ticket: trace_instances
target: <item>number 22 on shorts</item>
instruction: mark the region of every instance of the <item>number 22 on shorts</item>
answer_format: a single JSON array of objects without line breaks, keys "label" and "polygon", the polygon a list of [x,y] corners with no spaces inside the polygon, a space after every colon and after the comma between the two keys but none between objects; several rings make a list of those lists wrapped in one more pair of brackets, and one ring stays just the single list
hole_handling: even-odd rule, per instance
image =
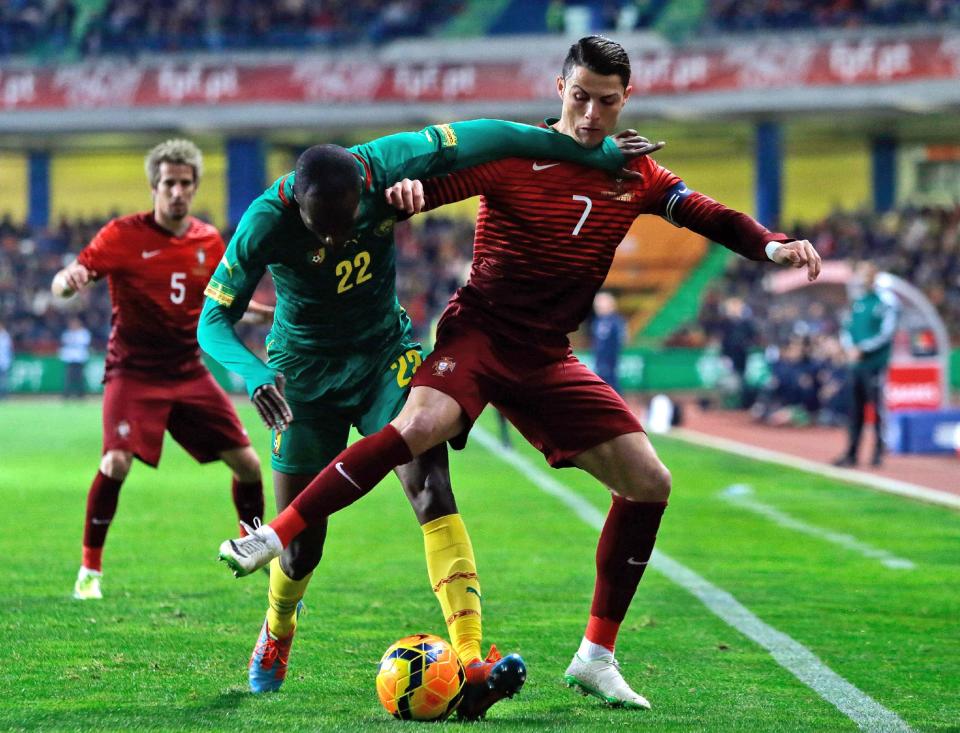
[{"label": "number 22 on shorts", "polygon": [[422,358],[418,349],[411,349],[390,365],[391,370],[398,372],[396,377],[398,385],[402,388],[407,387],[410,383],[413,376],[422,363]]}]

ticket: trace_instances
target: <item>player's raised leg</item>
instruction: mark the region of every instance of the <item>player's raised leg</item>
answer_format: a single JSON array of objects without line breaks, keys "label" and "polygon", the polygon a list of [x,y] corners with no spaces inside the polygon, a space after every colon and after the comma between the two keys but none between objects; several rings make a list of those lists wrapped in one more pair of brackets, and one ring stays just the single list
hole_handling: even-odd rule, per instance
[{"label": "player's raised leg", "polygon": [[84,529],[81,566],[74,586],[73,597],[79,600],[93,600],[103,598],[100,582],[102,576],[102,554],[109,528],[117,509],[120,489],[131,468],[133,459],[132,453],[119,450],[108,450],[102,457],[99,469],[88,492]]},{"label": "player's raised leg", "polygon": [[644,432],[636,432],[619,436],[574,457],[573,462],[607,486],[613,494],[611,506],[599,539],[596,558],[597,574],[589,621],[580,646],[565,674],[565,681],[585,694],[597,696],[612,705],[636,708],[650,708],[649,702],[626,684],[614,655],[618,632],[651,556],[660,522],[670,493],[671,478]]},{"label": "player's raised leg", "polygon": [[[255,529],[249,536],[223,542],[220,547],[220,557],[239,578],[261,568],[280,554],[298,534],[366,495],[394,468],[412,461],[414,457],[462,432],[461,410],[455,401],[434,390],[418,387],[411,391],[410,398],[398,416],[381,430],[354,443],[334,458],[288,507],[268,524]],[[427,402],[423,396],[417,397],[420,390],[428,390],[443,397],[446,401]]]}]

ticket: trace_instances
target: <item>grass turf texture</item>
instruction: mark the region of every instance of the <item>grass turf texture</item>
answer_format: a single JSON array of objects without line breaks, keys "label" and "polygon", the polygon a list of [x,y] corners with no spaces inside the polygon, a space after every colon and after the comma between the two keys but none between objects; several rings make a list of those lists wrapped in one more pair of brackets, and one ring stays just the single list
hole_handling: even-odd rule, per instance
[{"label": "grass turf texture", "polygon": [[[421,534],[394,478],[332,521],[325,557],[309,589],[285,687],[280,694],[253,696],[246,692],[246,664],[265,612],[265,575],[236,580],[215,560],[218,543],[236,531],[225,466],[198,466],[168,438],[159,471],[137,464],[121,493],[119,510],[104,555],[104,601],[80,603],[69,598],[78,564],[85,496],[100,453],[99,404],[9,401],[1,404],[0,485],[7,513],[0,549],[5,560],[6,602],[0,606],[0,629],[7,641],[0,672],[0,729],[175,730],[395,730],[400,726],[380,708],[373,686],[377,659],[391,642],[414,631],[446,634],[423,565]],[[656,446],[674,474],[674,493],[661,532],[660,549],[735,596],[760,618],[806,646],[831,668],[918,730],[955,730],[960,716],[960,637],[957,626],[960,586],[960,516],[950,511],[659,437]],[[855,730],[854,724],[774,662],[770,655],[709,612],[699,601],[651,569],[642,583],[617,648],[627,678],[655,706],[652,711],[611,710],[562,686],[562,674],[582,634],[592,590],[596,531],[475,443],[451,460],[460,507],[471,532],[480,565],[487,641],[525,656],[531,675],[520,697],[493,707],[484,730],[719,730],[744,731]],[[733,482],[749,484],[760,500],[811,524],[845,533],[917,563],[916,570],[894,570],[837,546],[781,528],[720,498],[719,493]],[[551,474],[604,510],[607,497],[586,474],[567,470]],[[241,409],[262,458],[268,457],[268,439],[248,407]],[[516,439],[518,449],[537,460],[536,452]]]}]

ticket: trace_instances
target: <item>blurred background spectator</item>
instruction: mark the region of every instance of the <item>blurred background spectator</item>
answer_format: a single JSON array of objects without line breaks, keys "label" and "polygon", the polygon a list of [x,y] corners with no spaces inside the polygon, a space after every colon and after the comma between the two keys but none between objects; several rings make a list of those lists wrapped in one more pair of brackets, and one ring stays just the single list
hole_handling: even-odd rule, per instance
[{"label": "blurred background spectator", "polygon": [[59,356],[65,367],[63,394],[65,398],[84,398],[86,390],[85,368],[90,359],[91,333],[83,324],[79,317],[73,316],[68,319],[67,327],[61,335],[61,344]]},{"label": "blurred background spectator", "polygon": [[14,355],[13,347],[13,343],[4,323],[0,320],[0,400],[6,396],[8,389],[8,379]]},{"label": "blurred background spectator", "polygon": [[874,447],[871,462],[874,467],[882,465],[884,453],[884,424],[886,413],[883,392],[891,357],[899,310],[899,303],[894,295],[877,287],[876,280],[878,272],[875,264],[869,260],[857,264],[854,296],[844,322],[841,340],[848,357],[851,401],[850,405],[847,449],[842,456],[834,462],[837,466],[857,466],[860,440],[865,422],[868,404],[873,406]]},{"label": "blurred background spectator", "polygon": [[595,362],[594,371],[617,392],[621,392],[617,373],[621,352],[628,338],[626,321],[618,311],[616,299],[612,293],[602,290],[595,297],[593,306],[594,310],[594,317],[590,325],[591,343],[594,353]]}]

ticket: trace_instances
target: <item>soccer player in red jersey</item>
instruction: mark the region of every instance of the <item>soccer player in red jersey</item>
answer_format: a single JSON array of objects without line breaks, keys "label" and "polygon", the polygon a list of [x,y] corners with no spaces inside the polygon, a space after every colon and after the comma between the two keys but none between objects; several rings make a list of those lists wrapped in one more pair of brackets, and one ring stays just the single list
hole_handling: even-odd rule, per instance
[{"label": "soccer player in red jersey", "polygon": [[[651,554],[671,487],[671,475],[657,455],[638,420],[617,393],[573,356],[567,335],[585,318],[612,262],[615,250],[638,214],[658,214],[677,226],[685,226],[751,259],[806,268],[811,281],[820,273],[820,257],[810,243],[769,231],[752,219],[686,187],[681,179],[645,156],[630,163],[634,176],[616,177],[555,161],[499,160],[425,183],[403,181],[387,193],[395,204],[412,211],[482,194],[470,280],[452,299],[440,322],[435,349],[414,377],[412,392],[403,410],[387,427],[344,450],[273,523],[232,544],[255,567],[267,561],[301,531],[364,495],[392,468],[444,441],[461,448],[473,423],[487,404],[494,404],[555,467],[575,466],[587,471],[611,491],[613,500],[598,542],[594,596],[583,640],[564,676],[568,684],[620,707],[649,708],[649,703],[625,682],[613,655],[618,632]],[[561,119],[547,121],[553,130],[594,146],[613,130],[631,90],[629,59],[620,44],[594,35],[572,45],[556,85],[563,104]]]},{"label": "soccer player in red jersey", "polygon": [[108,279],[112,304],[112,325],[105,365],[103,411],[103,448],[99,470],[88,493],[81,565],[74,589],[75,599],[101,599],[102,553],[108,529],[116,511],[120,488],[136,458],[153,467],[158,465],[165,430],[199,462],[224,461],[233,472],[232,495],[240,520],[249,523],[263,515],[264,503],[259,460],[229,399],[202,363],[196,333],[205,287],[226,249],[216,228],[189,215],[203,166],[200,150],[189,140],[169,140],[153,148],[146,157],[146,170],[154,201],[154,210],[111,220],[70,264],[55,275],[51,288],[55,296],[68,298],[103,277]]}]

